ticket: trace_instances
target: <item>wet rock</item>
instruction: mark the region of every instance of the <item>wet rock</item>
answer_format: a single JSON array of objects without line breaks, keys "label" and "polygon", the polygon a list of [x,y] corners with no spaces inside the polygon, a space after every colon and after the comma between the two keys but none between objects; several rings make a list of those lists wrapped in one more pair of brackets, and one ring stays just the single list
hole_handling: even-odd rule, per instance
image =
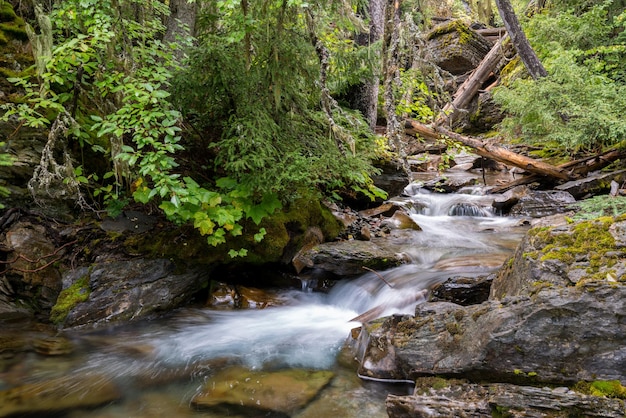
[{"label": "wet rock", "polygon": [[591,173],[583,179],[570,181],[555,187],[556,190],[569,193],[577,199],[580,199],[590,194],[596,195],[610,192],[612,180],[622,185],[626,179],[626,170],[618,170],[620,171],[606,173],[604,172],[599,172]]},{"label": "wet rock", "polygon": [[228,412],[235,411],[240,408],[250,408],[267,412],[276,412],[290,415],[306,406],[332,379],[334,373],[327,371],[317,371],[294,369],[273,372],[253,371],[239,367],[234,367],[222,371],[210,378],[203,388],[201,393],[195,395],[191,401],[192,406],[203,409],[220,407]]},{"label": "wet rock", "polygon": [[514,206],[519,202],[522,197],[526,196],[529,192],[528,187],[524,186],[518,186],[511,189],[500,195],[495,196],[494,200],[492,204],[493,208],[499,213],[504,214],[508,214],[513,206]]},{"label": "wet rock", "polygon": [[491,286],[494,276],[490,275],[481,277],[468,277],[458,276],[450,278],[435,287],[432,291],[430,300],[433,302],[445,301],[465,306],[483,303],[488,300]]},{"label": "wet rock", "polygon": [[626,324],[623,320],[626,315],[626,286],[605,284],[591,287],[542,288],[531,297],[519,297],[491,301],[465,307],[445,302],[427,303],[417,306],[415,317],[391,317],[369,331],[369,339],[361,339],[366,345],[364,358],[360,370],[361,374],[377,378],[414,378],[418,376],[443,374],[495,381],[518,381],[525,378],[530,382],[548,382],[554,384],[570,384],[583,380],[626,380]]},{"label": "wet rock", "polygon": [[324,237],[322,231],[317,227],[309,227],[305,233],[301,243],[301,247],[293,257],[291,262],[297,273],[299,273],[306,267],[312,268],[312,261],[303,255],[307,251],[324,242]]},{"label": "wet rock", "polygon": [[420,226],[407,214],[404,212],[398,211],[393,214],[392,218],[385,219],[381,222],[381,226],[387,226],[394,229],[408,229],[418,231],[422,230]]},{"label": "wet rock", "polygon": [[559,213],[563,213],[571,210],[571,205],[576,202],[575,198],[568,191],[529,191],[520,196],[518,202],[512,206],[509,212],[511,216],[526,216],[536,218],[552,215]]},{"label": "wet rock", "polygon": [[74,348],[72,343],[68,339],[61,336],[51,337],[41,338],[34,340],[33,345],[35,350],[38,354],[50,356],[66,355],[72,353]]},{"label": "wet rock", "polygon": [[422,183],[420,186],[427,190],[440,193],[451,193],[456,192],[465,187],[474,186],[480,183],[478,177],[469,177],[465,175],[460,176],[453,176],[441,177]]},{"label": "wet rock", "polygon": [[431,388],[421,391],[416,389],[416,393],[410,396],[402,396],[388,395],[386,402],[388,415],[392,418],[445,417],[486,417],[497,416],[520,417],[570,417],[574,416],[597,417],[623,417],[626,411],[622,400],[586,395],[564,388],[556,388],[524,386],[517,386],[509,384],[494,384],[481,386],[476,384],[448,384],[444,382],[445,387]]},{"label": "wet rock", "polygon": [[397,230],[388,238],[373,237],[370,241],[351,240],[323,243],[306,252],[305,255],[311,259],[313,267],[340,276],[352,276],[364,273],[363,266],[377,270],[383,270],[409,262],[409,258],[403,253],[402,236],[402,230]]},{"label": "wet rock", "polygon": [[190,269],[183,273],[176,272],[176,265],[168,259],[134,259],[130,260],[95,263],[88,271],[87,276],[90,292],[87,300],[70,308],[63,325],[68,327],[105,322],[134,320],[170,310],[189,302],[208,280],[208,273],[201,268]]},{"label": "wet rock", "polygon": [[270,306],[278,306],[283,304],[283,301],[269,292],[261,289],[238,285],[234,285],[218,282],[212,282],[209,298],[207,305],[216,308],[243,309],[263,309]]},{"label": "wet rock", "polygon": [[0,417],[20,415],[32,416],[43,413],[49,414],[55,412],[79,408],[91,407],[122,399],[122,393],[111,381],[106,375],[91,374],[93,375],[76,375],[66,376],[41,382],[22,385],[8,390],[0,391]]},{"label": "wet rock", "polygon": [[206,305],[215,308],[235,308],[237,302],[238,296],[236,290],[234,286],[226,283],[213,281],[212,280],[211,285],[210,294],[208,299]]}]

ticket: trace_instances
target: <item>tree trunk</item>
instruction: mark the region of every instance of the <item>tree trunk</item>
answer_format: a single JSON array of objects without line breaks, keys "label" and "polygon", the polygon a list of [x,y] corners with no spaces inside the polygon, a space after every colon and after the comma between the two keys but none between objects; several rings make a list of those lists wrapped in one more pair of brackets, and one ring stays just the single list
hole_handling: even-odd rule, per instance
[{"label": "tree trunk", "polygon": [[544,176],[548,176],[564,180],[569,180],[570,176],[565,169],[556,167],[546,163],[515,153],[497,145],[483,142],[477,139],[455,133],[441,126],[437,126],[434,128],[424,125],[412,120],[407,120],[406,123],[409,129],[405,129],[407,133],[417,134],[427,139],[438,140],[445,136],[463,144],[471,148],[480,156],[489,158],[502,163],[518,167],[532,173]]},{"label": "tree trunk", "polygon": [[174,43],[180,45],[174,52],[175,57],[179,62],[183,59],[185,52],[179,38],[187,38],[195,35],[195,25],[197,13],[197,2],[185,0],[170,0],[170,15],[167,23],[167,27],[163,41],[166,43]]},{"label": "tree trunk", "polygon": [[[376,68],[371,78],[358,85],[352,86],[347,95],[351,106],[360,111],[368,122],[373,131],[377,121],[377,110],[379,86],[379,81],[378,68]],[[363,13],[370,16],[369,32],[358,34],[356,38],[357,45],[364,46],[369,46],[380,40],[384,32],[385,0],[370,0],[367,11]],[[372,59],[373,63],[381,60]]]},{"label": "tree trunk", "polygon": [[[590,172],[602,169],[618,159],[623,159],[626,155],[626,151],[617,149],[613,149],[600,154],[569,162],[558,166],[559,169],[566,169],[575,177],[580,178],[586,175]],[[511,189],[517,186],[524,185],[540,180],[540,176],[536,174],[532,174],[490,189],[488,193],[501,193]]]},{"label": "tree trunk", "polygon": [[459,111],[467,108],[471,101],[496,68],[504,55],[506,48],[502,46],[506,37],[497,42],[479,65],[471,74],[459,88],[456,92],[452,101],[445,105],[435,123],[438,125],[448,122],[448,125],[452,125],[459,116]]},{"label": "tree trunk", "polygon": [[387,121],[387,139],[393,143],[394,147],[404,171],[408,174],[410,172],[406,154],[404,150],[402,140],[403,132],[403,128],[396,113],[396,102],[394,96],[394,86],[400,84],[399,56],[400,40],[400,26],[401,0],[387,0],[385,11],[385,20],[383,46],[383,59],[384,93],[383,91],[385,112]]},{"label": "tree trunk", "polygon": [[511,4],[509,0],[495,0],[502,20],[515,48],[531,77],[538,79],[547,76],[547,72],[538,58],[527,39],[523,31]]}]

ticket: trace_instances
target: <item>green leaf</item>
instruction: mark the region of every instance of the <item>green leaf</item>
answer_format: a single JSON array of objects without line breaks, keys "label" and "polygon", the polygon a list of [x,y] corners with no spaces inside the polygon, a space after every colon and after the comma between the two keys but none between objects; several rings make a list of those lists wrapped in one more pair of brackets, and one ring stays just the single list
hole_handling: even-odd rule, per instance
[{"label": "green leaf", "polygon": [[255,234],[254,237],[255,242],[261,242],[265,236],[266,235],[266,231],[265,228],[261,228],[258,233]]}]

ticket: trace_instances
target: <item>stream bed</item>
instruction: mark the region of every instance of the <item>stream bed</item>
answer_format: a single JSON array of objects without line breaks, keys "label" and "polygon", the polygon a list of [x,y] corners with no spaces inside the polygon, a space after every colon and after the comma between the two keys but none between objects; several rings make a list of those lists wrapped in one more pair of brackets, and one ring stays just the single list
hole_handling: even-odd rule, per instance
[{"label": "stream bed", "polygon": [[[387,417],[384,401],[388,393],[409,394],[413,387],[403,382],[376,382],[360,379],[356,373],[358,360],[348,343],[352,330],[361,325],[353,319],[376,308],[379,316],[398,313],[413,314],[416,304],[423,301],[423,291],[453,276],[475,277],[485,275],[497,269],[514,250],[527,228],[517,219],[498,216],[491,209],[492,197],[483,195],[481,188],[473,187],[454,194],[437,194],[418,189],[412,195],[393,199],[405,206],[422,231],[410,231],[403,235],[403,251],[412,262],[384,272],[370,272],[358,278],[339,282],[327,293],[313,292],[306,288],[277,290],[276,297],[282,301],[282,305],[259,310],[220,310],[205,308],[183,308],[161,319],[105,328],[65,331],[61,337],[73,348],[54,356],[45,356],[32,352],[0,357],[0,390],[43,382],[68,386],[66,393],[91,390],[93,382],[79,387],[86,377],[113,384],[118,391],[111,401],[48,416],[118,418],[260,416],[326,417]],[[198,406],[194,399],[212,385],[216,386],[215,376],[234,368],[254,379],[264,373],[289,370],[328,371],[330,378],[305,402],[282,412],[271,412],[250,407],[243,400],[238,407],[215,409]],[[24,323],[4,324],[3,338],[24,338]],[[20,409],[9,409],[0,395],[0,416],[20,416]],[[36,416],[47,416],[45,401],[54,409],[55,399],[42,400],[33,395],[34,402],[42,402]],[[289,390],[290,380],[283,380],[286,387],[270,388],[275,392]],[[37,335],[36,329],[29,334]]]}]

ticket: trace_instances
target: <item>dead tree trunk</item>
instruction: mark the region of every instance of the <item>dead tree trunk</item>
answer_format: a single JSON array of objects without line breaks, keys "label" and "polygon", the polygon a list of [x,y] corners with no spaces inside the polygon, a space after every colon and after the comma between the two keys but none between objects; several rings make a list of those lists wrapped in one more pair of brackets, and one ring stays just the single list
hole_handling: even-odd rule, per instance
[{"label": "dead tree trunk", "polygon": [[438,140],[447,137],[463,144],[473,149],[478,155],[498,161],[503,163],[521,168],[529,172],[543,176],[547,176],[563,180],[570,180],[567,170],[515,153],[497,145],[486,143],[478,139],[458,134],[447,129],[441,126],[431,127],[424,125],[412,120],[406,120],[407,128],[404,130],[408,133],[418,134],[427,139]]},{"label": "dead tree trunk", "polygon": [[506,38],[501,38],[493,47],[478,66],[458,89],[453,97],[453,100],[444,106],[440,115],[434,124],[441,125],[447,122],[449,126],[453,124],[458,117],[461,109],[466,109],[483,84],[485,83],[492,73],[497,67],[502,58],[506,53],[508,44],[504,43]]},{"label": "dead tree trunk", "polygon": [[523,31],[511,4],[509,0],[495,0],[496,4],[505,27],[519,56],[529,73],[534,79],[538,79],[547,76],[547,72],[538,58],[527,39]]},{"label": "dead tree trunk", "polygon": [[[618,159],[623,159],[626,155],[626,151],[622,150],[610,150],[603,153],[563,164],[557,168],[567,170],[570,174],[570,176],[579,178],[585,176],[590,172],[602,169]],[[536,174],[531,174],[505,184],[490,189],[488,193],[501,193],[511,189],[517,186],[525,185],[540,180],[542,177]]]}]

